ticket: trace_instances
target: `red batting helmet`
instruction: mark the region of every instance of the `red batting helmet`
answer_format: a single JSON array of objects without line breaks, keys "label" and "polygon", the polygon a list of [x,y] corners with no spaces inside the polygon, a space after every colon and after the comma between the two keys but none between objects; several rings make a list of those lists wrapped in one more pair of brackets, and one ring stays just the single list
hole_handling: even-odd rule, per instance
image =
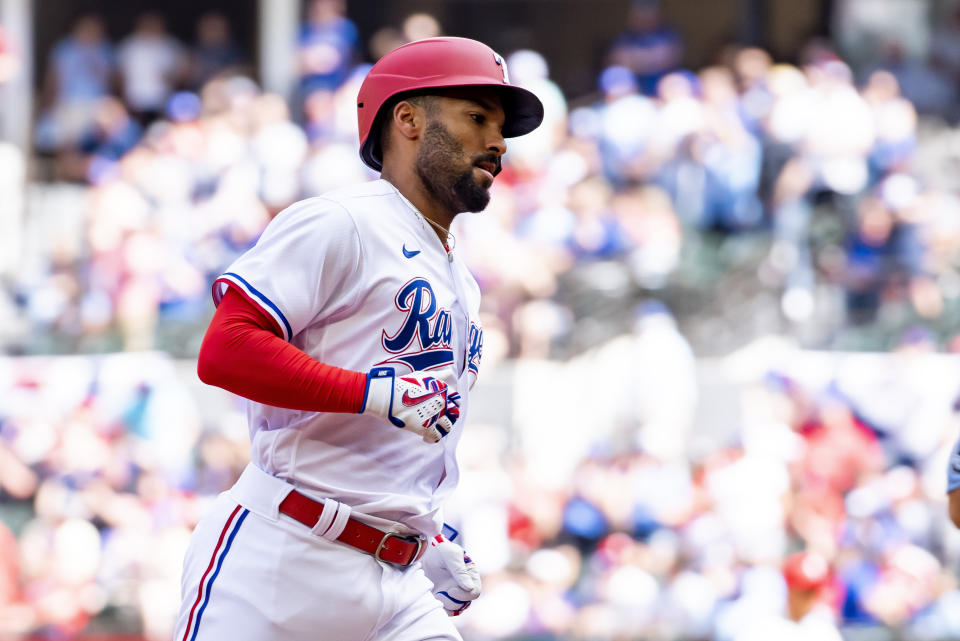
[{"label": "red batting helmet", "polygon": [[427,89],[472,86],[491,86],[499,89],[506,118],[502,132],[504,137],[514,137],[528,133],[540,125],[543,118],[543,107],[539,99],[531,92],[510,84],[505,60],[485,44],[474,40],[456,37],[441,37],[419,40],[406,44],[388,53],[372,67],[362,84],[357,99],[360,146],[360,155],[365,164],[378,171],[382,169],[381,149],[377,124],[381,109],[390,99],[406,93],[421,93]]}]

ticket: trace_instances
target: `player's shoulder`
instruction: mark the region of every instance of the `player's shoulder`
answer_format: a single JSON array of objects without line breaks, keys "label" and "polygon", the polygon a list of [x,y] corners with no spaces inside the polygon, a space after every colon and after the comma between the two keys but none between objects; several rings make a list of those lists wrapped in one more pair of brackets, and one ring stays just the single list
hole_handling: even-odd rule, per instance
[{"label": "player's shoulder", "polygon": [[391,199],[395,197],[395,191],[386,181],[378,180],[340,187],[317,196],[306,198],[292,204],[277,215],[279,217],[320,215],[329,212],[352,212],[356,209],[383,199]]},{"label": "player's shoulder", "polygon": [[402,207],[402,202],[395,189],[386,181],[378,180],[344,187],[296,202],[278,214],[270,224],[267,231],[279,232],[283,230],[288,232],[309,227],[312,233],[327,235],[350,234],[387,233],[391,226],[388,222],[400,218],[383,214],[389,210]]},{"label": "player's shoulder", "polygon": [[285,239],[307,237],[317,240],[344,242],[358,234],[357,225],[352,215],[342,204],[323,195],[300,200],[290,205],[276,215],[265,228],[257,244],[263,245]]},{"label": "player's shoulder", "polygon": [[373,231],[384,231],[391,226],[391,221],[398,221],[403,218],[399,216],[391,216],[390,212],[400,211],[403,207],[403,201],[394,187],[388,182],[382,179],[340,188],[324,194],[320,197],[338,205],[348,212],[354,223],[362,229],[372,228]]},{"label": "player's shoulder", "polygon": [[381,179],[341,187],[323,194],[319,198],[340,204],[349,211],[360,210],[382,206],[383,201],[392,201],[396,199],[396,191],[389,182]]},{"label": "player's shoulder", "polygon": [[347,224],[350,219],[348,212],[341,204],[324,196],[317,196],[300,200],[290,205],[277,214],[269,224],[267,229],[289,228],[305,224],[316,223],[317,219],[322,219],[326,225]]}]

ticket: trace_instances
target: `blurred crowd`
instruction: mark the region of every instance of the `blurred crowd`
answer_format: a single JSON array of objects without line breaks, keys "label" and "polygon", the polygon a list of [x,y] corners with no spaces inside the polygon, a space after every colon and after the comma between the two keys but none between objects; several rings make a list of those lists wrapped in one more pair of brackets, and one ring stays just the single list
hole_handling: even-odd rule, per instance
[{"label": "blurred crowd", "polygon": [[196,91],[217,74],[230,70],[242,70],[244,60],[238,46],[233,42],[227,18],[220,13],[207,13],[198,19],[194,42],[188,47],[168,33],[163,14],[148,11],[138,18],[131,33],[116,45],[108,39],[103,17],[86,13],[75,20],[70,33],[55,43],[46,62],[44,80],[39,99],[39,111],[34,138],[35,148],[41,153],[55,154],[58,160],[56,178],[83,179],[89,174],[83,160],[93,156],[116,160],[132,149],[142,137],[144,127],[167,115],[169,102],[178,90]]},{"label": "blurred crowd", "polygon": [[[930,336],[907,336],[893,354],[849,355],[803,352],[779,343],[760,343],[724,359],[698,390],[680,349],[650,348],[677,342],[667,314],[646,314],[642,326],[584,358],[554,369],[516,370],[516,394],[552,394],[570,401],[539,426],[533,416],[516,410],[515,432],[503,432],[495,425],[478,425],[464,435],[465,482],[455,504],[471,553],[485,572],[485,595],[465,617],[470,639],[710,639],[737,641],[760,639],[950,639],[959,635],[957,567],[960,538],[945,516],[945,463],[959,424],[955,402],[960,376],[955,357],[936,355]],[[642,366],[669,379],[649,394],[624,394],[647,387],[625,375]],[[573,380],[610,380],[610,407],[598,409],[592,391]],[[577,445],[545,448],[542,444],[559,431]],[[700,417],[668,410],[694,406],[698,391],[705,411]],[[629,397],[630,409],[617,406]]]},{"label": "blurred crowd", "polygon": [[[614,641],[620,639],[751,641],[755,639],[857,639],[932,641],[960,636],[959,535],[946,519],[944,468],[960,419],[955,402],[960,376],[955,357],[936,353],[929,335],[909,335],[893,354],[815,353],[777,342],[754,345],[697,371],[692,353],[664,306],[649,303],[638,312],[635,329],[568,362],[527,360],[506,368],[491,363],[476,392],[487,397],[462,439],[463,480],[446,514],[484,573],[484,595],[458,622],[467,639]],[[0,366],[0,541],[0,638],[140,633],[146,639],[168,639],[179,600],[179,567],[192,528],[218,492],[230,486],[247,460],[248,440],[243,405],[228,393],[191,383],[190,362],[178,366],[165,354],[144,352],[101,356],[5,358]],[[608,403],[596,403],[596,388],[581,381],[607,379]],[[544,397],[566,399],[544,408]]]},{"label": "blurred crowd", "polygon": [[0,358],[0,509],[0,639],[24,638],[30,635],[52,639],[72,638],[77,634],[141,634],[150,639],[168,638],[179,603],[179,569],[191,530],[214,495],[233,482],[247,459],[246,427],[241,408],[222,403],[215,430],[205,429],[197,400],[184,385],[185,373],[176,369],[168,356],[154,352],[97,357]]},{"label": "blurred crowd", "polygon": [[[745,290],[778,295],[782,331],[813,325],[822,328],[812,346],[839,347],[834,335],[844,328],[889,326],[890,331],[863,347],[886,349],[905,326],[925,323],[945,346],[954,335],[945,319],[958,307],[960,227],[954,223],[960,184],[937,167],[958,154],[944,139],[956,136],[944,120],[923,142],[916,106],[900,89],[904,71],[892,64],[856,74],[825,42],[813,41],[802,51],[797,65],[775,63],[763,49],[732,47],[719,52],[717,64],[694,73],[680,68],[683,40],[660,19],[655,3],[637,3],[626,31],[612,42],[594,94],[569,101],[550,78],[547,61],[534,50],[515,51],[507,58],[513,81],[538,93],[546,107],[545,124],[530,136],[512,141],[489,212],[459,219],[453,233],[484,288],[487,321],[512,356],[564,355],[558,346],[595,341],[590,317],[604,303],[622,330],[637,299],[692,284],[719,298],[718,279],[738,268],[743,251],[709,252],[710,248],[743,241],[763,258],[746,264]],[[206,288],[219,270],[250,245],[273,215],[295,200],[374,176],[357,159],[354,97],[365,72],[356,28],[345,15],[342,0],[317,0],[311,4],[298,42],[300,81],[290,102],[261,90],[243,71],[244,55],[231,38],[228,21],[216,13],[199,19],[196,44],[188,48],[165,33],[162,16],[149,12],[114,50],[96,16],[83,16],[50,55],[45,106],[36,126],[37,149],[53,155],[57,176],[87,185],[79,210],[81,242],[50,237],[47,254],[7,288],[7,313],[20,319],[21,335],[4,337],[9,347],[30,353],[158,348],[190,356],[210,310]],[[383,28],[369,42],[375,56],[413,38],[442,34],[441,24],[428,14],[413,14],[398,28]]]},{"label": "blurred crowd", "polygon": [[[485,354],[478,395],[491,388],[489,408],[464,434],[464,481],[451,513],[485,575],[485,596],[460,619],[468,639],[720,639],[865,637],[928,640],[960,637],[959,540],[945,519],[943,468],[956,432],[960,367],[940,350],[960,351],[951,322],[960,306],[960,183],[947,162],[959,157],[955,85],[960,69],[960,18],[940,24],[929,56],[918,66],[894,48],[868,65],[849,66],[826,42],[809,42],[794,64],[777,63],[761,48],[731,47],[719,52],[716,64],[695,72],[682,68],[683,42],[650,2],[636,2],[624,32],[611,41],[592,96],[564,96],[543,57],[532,49],[505,53],[512,80],[538,94],[546,108],[545,124],[532,135],[512,141],[488,211],[456,220],[453,251],[462,252],[484,290]],[[376,178],[357,157],[355,97],[368,62],[403,42],[443,33],[435,17],[419,13],[375,33],[365,48],[342,0],[309,2],[296,50],[299,79],[289,98],[263,92],[251,78],[249,53],[235,42],[224,15],[204,15],[189,46],[168,33],[161,14],[145,13],[120,43],[109,41],[101,17],[83,15],[50,53],[34,139],[55,187],[70,182],[71,223],[43,229],[44,246],[0,290],[0,348],[11,354],[131,351],[107,356],[31,357],[0,359],[0,635],[143,632],[147,638],[167,638],[179,595],[179,563],[191,529],[215,493],[230,485],[246,461],[247,437],[242,405],[223,393],[189,387],[193,371],[167,356],[194,357],[212,308],[208,285],[287,204],[345,184]],[[816,337],[812,347],[849,347],[836,338],[848,329],[884,330],[853,346],[895,350],[889,355],[838,356],[761,344],[725,359],[703,387],[703,349],[679,329],[697,321],[698,295],[748,309],[752,292],[763,291],[779,301],[778,331]],[[605,403],[596,403],[598,380],[606,381]]]}]

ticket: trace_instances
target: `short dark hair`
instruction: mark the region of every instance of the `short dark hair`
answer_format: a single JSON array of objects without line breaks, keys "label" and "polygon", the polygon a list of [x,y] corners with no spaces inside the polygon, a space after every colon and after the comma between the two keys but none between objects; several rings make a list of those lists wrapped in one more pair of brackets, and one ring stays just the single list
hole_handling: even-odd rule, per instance
[{"label": "short dark hair", "polygon": [[437,111],[437,96],[431,93],[413,92],[403,93],[389,99],[380,110],[371,131],[377,132],[377,139],[373,151],[374,155],[379,157],[381,164],[389,143],[389,135],[392,122],[392,111],[399,102],[406,101],[424,110],[429,117]]}]

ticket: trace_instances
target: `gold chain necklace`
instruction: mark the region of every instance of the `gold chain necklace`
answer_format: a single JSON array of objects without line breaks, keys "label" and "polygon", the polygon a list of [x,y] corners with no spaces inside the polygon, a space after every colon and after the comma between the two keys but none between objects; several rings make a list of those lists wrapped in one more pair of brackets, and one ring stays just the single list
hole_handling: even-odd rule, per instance
[{"label": "gold chain necklace", "polygon": [[437,230],[447,235],[447,242],[441,242],[448,254],[453,251],[456,244],[456,239],[453,233],[421,214],[417,208],[404,196],[399,191],[392,183],[390,183],[400,198],[417,217],[419,220],[422,228],[426,231],[428,230],[424,225],[424,220]]},{"label": "gold chain necklace", "polygon": [[441,232],[447,234],[447,242],[443,243],[445,249],[449,252],[453,250],[456,243],[456,239],[453,233],[431,220],[427,218],[414,208],[415,213],[417,214],[421,221],[425,221]]}]

